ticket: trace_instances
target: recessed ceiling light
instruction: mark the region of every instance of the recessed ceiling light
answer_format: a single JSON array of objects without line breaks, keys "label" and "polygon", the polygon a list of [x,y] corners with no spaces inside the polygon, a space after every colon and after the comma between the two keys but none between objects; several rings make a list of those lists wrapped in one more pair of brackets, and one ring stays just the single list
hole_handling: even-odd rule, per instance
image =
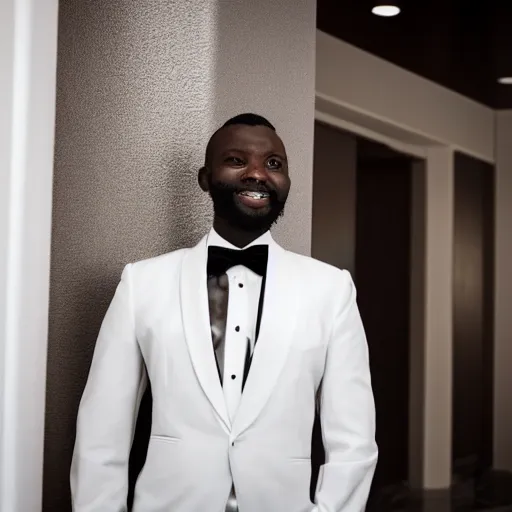
[{"label": "recessed ceiling light", "polygon": [[378,16],[387,17],[392,17],[397,15],[400,13],[400,9],[398,6],[394,5],[378,5],[374,7],[373,6],[372,13]]},{"label": "recessed ceiling light", "polygon": [[505,76],[500,78],[499,77],[498,82],[501,84],[508,85],[512,85],[512,76]]}]

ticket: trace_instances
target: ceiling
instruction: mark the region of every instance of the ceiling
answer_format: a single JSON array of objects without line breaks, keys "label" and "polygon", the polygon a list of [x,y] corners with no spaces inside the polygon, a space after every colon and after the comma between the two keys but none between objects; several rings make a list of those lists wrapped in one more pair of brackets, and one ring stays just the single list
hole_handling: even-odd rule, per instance
[{"label": "ceiling", "polygon": [[512,108],[512,85],[503,85],[496,82],[499,76],[512,76],[512,0],[480,0],[402,0],[399,4],[402,11],[397,17],[385,18],[373,15],[370,10],[376,3],[369,0],[318,0],[317,25],[320,30],[486,105],[498,109]]}]

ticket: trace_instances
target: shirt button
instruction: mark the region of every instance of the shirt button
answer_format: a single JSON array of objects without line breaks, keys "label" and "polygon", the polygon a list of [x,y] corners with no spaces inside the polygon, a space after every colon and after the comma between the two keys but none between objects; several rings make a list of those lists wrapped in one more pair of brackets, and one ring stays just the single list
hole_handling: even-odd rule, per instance
[{"label": "shirt button", "polygon": [[239,332],[240,331],[240,327],[238,326],[236,326],[235,329],[236,332]]},{"label": "shirt button", "polygon": [[244,285],[243,283],[239,283],[239,285],[238,285],[241,289],[242,287],[243,289]]},{"label": "shirt button", "polygon": [[231,379],[234,380],[236,379],[236,375],[232,374],[234,375],[231,375]]}]

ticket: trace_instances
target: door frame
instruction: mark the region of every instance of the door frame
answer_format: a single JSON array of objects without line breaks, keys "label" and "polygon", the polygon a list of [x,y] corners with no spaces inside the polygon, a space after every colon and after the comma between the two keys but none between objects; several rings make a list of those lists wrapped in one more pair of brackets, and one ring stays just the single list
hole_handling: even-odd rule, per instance
[{"label": "door frame", "polygon": [[[392,120],[386,122],[371,115],[367,115],[317,91],[315,107],[315,120],[331,126],[369,139],[420,160],[413,164],[412,197],[412,235],[411,253],[409,403],[409,457],[408,474],[410,488],[419,491],[426,489],[445,490],[451,486],[452,420],[452,271],[453,227],[451,219],[453,210],[453,146],[396,125]],[[440,214],[449,214],[443,229],[435,229],[440,219]],[[439,197],[443,202],[441,210],[435,211],[439,206]],[[438,189],[444,189],[444,193],[439,196]]]}]

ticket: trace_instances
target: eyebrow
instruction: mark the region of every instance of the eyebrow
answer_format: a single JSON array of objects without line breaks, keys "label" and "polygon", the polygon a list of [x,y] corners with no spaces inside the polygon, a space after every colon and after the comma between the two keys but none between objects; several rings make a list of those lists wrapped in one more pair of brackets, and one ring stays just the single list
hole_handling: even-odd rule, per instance
[{"label": "eyebrow", "polygon": [[[277,157],[287,162],[288,160],[286,154],[282,154],[273,150],[266,153],[265,154],[265,158],[272,157]],[[249,151],[242,149],[232,147],[234,148],[229,148],[220,152],[221,156],[225,156],[226,154],[233,153],[246,153]]]}]

